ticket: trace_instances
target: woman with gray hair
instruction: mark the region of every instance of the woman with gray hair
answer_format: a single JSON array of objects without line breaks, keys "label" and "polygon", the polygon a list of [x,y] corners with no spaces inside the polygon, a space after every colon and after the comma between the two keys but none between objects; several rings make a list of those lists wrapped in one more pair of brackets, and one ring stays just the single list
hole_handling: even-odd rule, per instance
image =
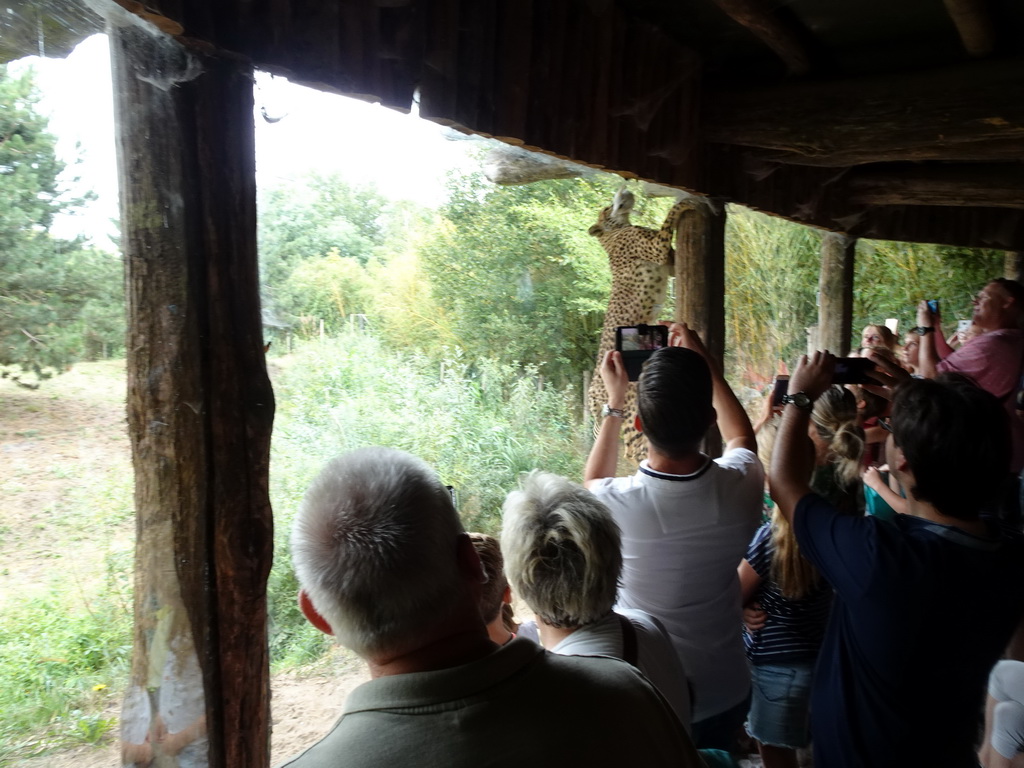
[{"label": "woman with gray hair", "polygon": [[609,656],[625,660],[640,670],[662,693],[688,731],[692,714],[686,674],[662,624],[650,614],[636,610],[613,611],[622,564],[620,532],[607,507],[583,487],[551,473],[533,471],[524,478],[522,489],[511,492],[504,503],[501,539],[506,575],[514,590],[535,613],[542,646],[561,655]]}]

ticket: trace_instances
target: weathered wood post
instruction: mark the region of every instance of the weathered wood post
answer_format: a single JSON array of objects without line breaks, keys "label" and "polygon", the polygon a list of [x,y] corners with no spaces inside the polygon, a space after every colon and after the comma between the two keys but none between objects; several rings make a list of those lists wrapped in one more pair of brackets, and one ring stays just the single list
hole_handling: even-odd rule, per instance
[{"label": "weathered wood post", "polygon": [[272,557],[272,521],[268,493],[269,442],[275,404],[264,361],[257,270],[252,69],[247,64],[190,50],[138,22],[112,30],[111,41],[128,311],[128,417],[136,479],[137,541],[135,587],[135,633],[131,680],[122,715],[123,751],[135,755],[152,752],[153,765],[267,766],[269,762],[269,678],[266,638],[266,581]]},{"label": "weathered wood post", "polygon": [[[711,355],[722,364],[725,350],[725,314],[724,310],[725,272],[725,230],[726,214],[722,202],[694,196],[692,207],[683,213],[676,234],[675,275],[676,306],[674,320],[684,322],[699,333]],[[713,428],[705,440],[705,451],[712,456],[721,456],[721,439],[717,428]]]},{"label": "weathered wood post", "polygon": [[823,236],[821,250],[821,262],[819,283],[818,346],[840,356],[849,355],[852,333],[854,268],[856,240],[841,234],[829,232]]},{"label": "weathered wood post", "polygon": [[1004,277],[1010,279],[1020,282],[1024,282],[1024,252],[1018,251],[1009,251],[1005,253],[1004,264]]}]

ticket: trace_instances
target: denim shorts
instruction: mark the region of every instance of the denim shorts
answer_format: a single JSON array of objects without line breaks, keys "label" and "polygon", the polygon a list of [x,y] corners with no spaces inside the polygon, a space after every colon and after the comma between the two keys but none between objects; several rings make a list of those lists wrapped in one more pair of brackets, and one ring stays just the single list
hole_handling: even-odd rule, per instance
[{"label": "denim shorts", "polygon": [[756,665],[752,667],[752,698],[747,727],[748,734],[763,744],[794,749],[805,747],[810,743],[809,720],[809,705],[814,666],[814,662],[796,662],[783,665]]}]

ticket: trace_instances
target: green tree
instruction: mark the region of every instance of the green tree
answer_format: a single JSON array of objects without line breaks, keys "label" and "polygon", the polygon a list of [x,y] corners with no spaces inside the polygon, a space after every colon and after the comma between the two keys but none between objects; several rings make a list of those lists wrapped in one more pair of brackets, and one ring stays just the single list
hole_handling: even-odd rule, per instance
[{"label": "green tree", "polygon": [[[118,261],[83,249],[81,242],[56,239],[48,232],[56,214],[71,210],[82,202],[64,197],[57,180],[65,166],[55,155],[56,138],[48,131],[48,121],[36,110],[39,98],[30,69],[17,76],[0,64],[0,253],[0,367],[2,374],[23,381],[25,371],[45,379],[83,354],[81,332],[87,323],[96,328],[102,316],[104,326],[115,324],[123,290],[121,277],[112,275]],[[102,333],[108,338],[114,334],[107,326]]]},{"label": "green tree", "polygon": [[336,174],[327,175],[313,174],[304,179],[272,188],[259,196],[259,244],[263,282],[272,293],[286,281],[296,267],[306,259],[324,257],[333,250],[343,257],[365,264],[384,241],[385,225],[384,219],[389,207],[388,203],[373,186],[350,185]]},{"label": "green tree", "polygon": [[900,330],[916,326],[916,306],[922,299],[939,299],[946,334],[956,330],[956,319],[971,319],[971,300],[987,281],[1004,273],[1004,255],[1002,251],[963,248],[914,243],[879,241],[861,241],[857,248],[855,275],[853,346],[859,346],[861,330],[868,323],[881,323],[889,317],[900,320]]},{"label": "green tree", "polygon": [[[441,211],[443,219],[423,249],[424,265],[434,291],[434,298],[447,314],[455,343],[472,358],[495,358],[534,366],[542,375],[558,383],[576,383],[579,374],[593,365],[610,287],[607,255],[587,232],[622,181],[616,178],[544,181],[517,187],[496,187],[477,174],[452,176],[449,183],[449,201]],[[659,222],[669,203],[662,201],[633,217],[636,224]]]},{"label": "green tree", "polygon": [[818,283],[821,238],[816,230],[737,206],[730,206],[727,219],[726,242],[726,372],[735,387],[744,384],[762,385],[773,377],[780,359],[789,363],[806,349],[806,328],[817,322],[816,294]]},{"label": "green tree", "polygon": [[371,298],[370,279],[362,265],[354,259],[342,256],[333,248],[326,256],[302,260],[280,288],[281,303],[301,325],[318,328],[322,320],[326,332],[334,334],[341,330],[350,314],[367,314]]}]

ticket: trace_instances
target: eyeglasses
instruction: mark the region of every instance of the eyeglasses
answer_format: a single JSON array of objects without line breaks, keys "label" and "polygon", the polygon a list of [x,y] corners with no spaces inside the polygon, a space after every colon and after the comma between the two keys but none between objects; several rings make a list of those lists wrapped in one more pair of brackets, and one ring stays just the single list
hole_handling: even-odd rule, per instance
[{"label": "eyeglasses", "polygon": [[894,432],[893,428],[890,420],[881,418],[877,420],[878,427],[879,426],[891,434]]}]

